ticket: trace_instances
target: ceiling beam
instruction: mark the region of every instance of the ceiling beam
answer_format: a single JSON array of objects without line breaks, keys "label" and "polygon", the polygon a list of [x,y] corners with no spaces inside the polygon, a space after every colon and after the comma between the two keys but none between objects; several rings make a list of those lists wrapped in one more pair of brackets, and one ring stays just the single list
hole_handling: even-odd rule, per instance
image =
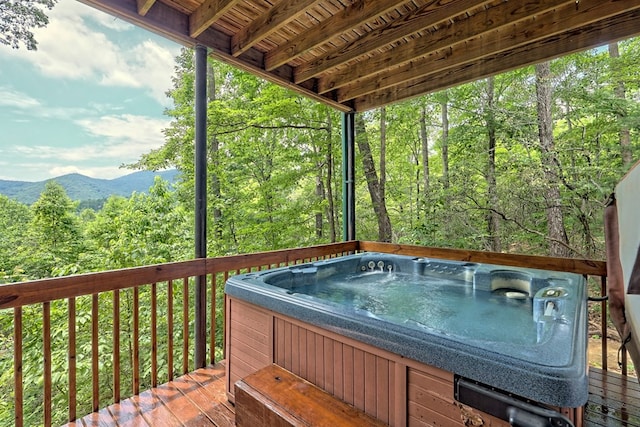
[{"label": "ceiling beam", "polygon": [[138,13],[143,16],[146,15],[149,10],[153,5],[155,2],[155,0],[137,0],[137,3]]},{"label": "ceiling beam", "polygon": [[305,13],[308,8],[319,0],[284,0],[252,22],[248,26],[244,27],[237,33],[233,35],[231,43],[231,51],[234,56],[238,56],[257,43],[279,29],[283,26]]},{"label": "ceiling beam", "polygon": [[[341,102],[408,81],[421,76],[443,71],[453,67],[477,60],[482,57],[527,44],[564,32],[572,28],[582,27],[597,20],[625,12],[631,8],[630,4],[612,0],[582,0],[577,11],[573,2],[539,15],[534,16],[494,31],[480,37],[473,38],[414,60],[396,68],[364,78],[355,77],[363,73],[358,64],[342,75],[330,75],[326,79],[320,78],[318,82],[319,91],[326,86],[342,86],[337,91],[337,100]],[[350,78],[351,82],[343,86],[339,83]]]},{"label": "ceiling beam", "polygon": [[441,90],[518,68],[541,62],[637,35],[640,31],[638,24],[640,17],[640,4],[636,9],[577,28],[572,29],[564,33],[549,37],[531,46],[527,45],[486,57],[479,60],[452,68],[442,73],[436,73],[393,87],[371,93],[354,100],[354,107],[356,111],[364,111],[390,104],[398,101]]},{"label": "ceiling beam", "polygon": [[240,0],[205,0],[189,17],[189,32],[191,37],[197,37],[205,30],[221,17],[225,13],[235,5]]},{"label": "ceiling beam", "polygon": [[491,0],[454,0],[442,7],[440,0],[431,0],[426,4],[403,17],[397,21],[391,21],[386,25],[368,33],[350,43],[327,52],[322,56],[296,68],[295,82],[298,83],[319,75],[329,70],[366,54],[371,51],[387,46],[405,37],[425,29],[438,23],[448,21],[472,8],[478,7],[489,2]]},{"label": "ceiling beam", "polygon": [[362,25],[367,22],[396,8],[399,0],[358,0],[349,6],[316,25],[297,35],[293,39],[274,48],[265,55],[265,69],[269,71],[298,57],[307,51],[323,44],[339,35],[347,32],[351,29]]},{"label": "ceiling beam", "polygon": [[449,48],[452,44],[461,43],[470,39],[484,37],[502,27],[511,27],[519,21],[525,20],[531,16],[531,8],[536,7],[536,15],[542,14],[548,11],[563,5],[569,5],[575,9],[575,0],[542,0],[533,6],[529,0],[515,0],[502,3],[482,13],[478,13],[464,20],[451,23],[441,28],[429,35],[413,39],[390,50],[381,53],[372,58],[355,65],[348,67],[347,71],[319,79],[318,93],[324,93],[342,86],[356,80],[379,73],[390,67],[401,65],[441,49]]}]

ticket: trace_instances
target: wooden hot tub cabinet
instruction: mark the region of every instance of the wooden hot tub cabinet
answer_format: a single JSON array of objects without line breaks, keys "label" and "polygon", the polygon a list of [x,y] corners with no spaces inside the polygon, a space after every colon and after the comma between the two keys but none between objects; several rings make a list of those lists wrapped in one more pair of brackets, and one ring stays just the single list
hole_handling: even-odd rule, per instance
[{"label": "wooden hot tub cabinet", "polygon": [[[234,401],[234,386],[235,382],[273,363],[285,368],[338,398],[374,417],[392,426],[426,426],[436,425],[447,426],[460,425],[509,426],[507,422],[457,402],[454,398],[454,374],[429,365],[417,362],[361,342],[231,297],[226,296],[226,337],[227,363],[226,388],[229,400]],[[566,416],[577,426],[581,426],[583,408],[554,408]]]}]

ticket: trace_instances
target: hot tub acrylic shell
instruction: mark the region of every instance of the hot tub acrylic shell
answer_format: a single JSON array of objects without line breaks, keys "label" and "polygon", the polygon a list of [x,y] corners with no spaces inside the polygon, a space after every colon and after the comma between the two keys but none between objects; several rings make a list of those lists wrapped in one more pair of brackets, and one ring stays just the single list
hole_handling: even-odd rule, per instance
[{"label": "hot tub acrylic shell", "polygon": [[[481,264],[474,264],[385,254],[368,253],[230,277],[225,289],[228,298],[245,302],[268,312],[274,312],[311,326],[391,354],[479,382],[533,401],[559,408],[578,408],[585,404],[587,397],[586,350],[586,291],[583,276],[564,273]],[[374,273],[379,269],[381,274],[410,275],[428,281],[444,277],[459,281],[468,293],[514,293],[518,299],[527,298],[534,317],[534,302],[549,303],[538,298],[546,290],[559,288],[567,292],[551,306],[558,308],[562,302],[562,314],[553,319],[553,310],[547,313],[537,311],[538,321],[545,330],[539,342],[511,344],[507,336],[492,340],[479,340],[474,337],[427,327],[417,328],[389,321],[365,310],[352,307],[346,308],[335,302],[296,292],[303,286],[320,286],[329,278],[347,272],[355,276]],[[229,363],[233,363],[233,342],[228,338],[227,343]],[[558,292],[547,291],[547,300],[559,296]],[[265,340],[274,340],[274,336],[266,336]],[[491,320],[479,317],[478,322]],[[232,372],[228,381],[234,381]]]}]

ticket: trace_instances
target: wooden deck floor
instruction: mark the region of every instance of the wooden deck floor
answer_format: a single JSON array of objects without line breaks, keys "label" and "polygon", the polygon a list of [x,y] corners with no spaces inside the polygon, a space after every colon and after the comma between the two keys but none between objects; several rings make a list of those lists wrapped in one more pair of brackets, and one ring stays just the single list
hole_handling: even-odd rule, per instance
[{"label": "wooden deck floor", "polygon": [[636,377],[624,377],[618,374],[590,367],[589,382],[589,398],[585,412],[585,426],[640,426],[640,385]]},{"label": "wooden deck floor", "polygon": [[150,426],[169,427],[183,426],[187,427],[208,426],[231,427],[235,425],[235,415],[233,407],[227,400],[225,390],[225,372],[223,363],[197,370],[160,386],[86,416],[65,426],[142,427]]},{"label": "wooden deck floor", "polygon": [[[219,364],[192,372],[173,381],[86,416],[66,426],[140,426],[184,427],[207,426],[229,427],[235,424],[234,407],[227,402],[225,391],[224,364]],[[591,368],[590,375],[589,399],[585,413],[585,426],[640,426],[640,385],[634,377],[626,378],[614,373]]]}]

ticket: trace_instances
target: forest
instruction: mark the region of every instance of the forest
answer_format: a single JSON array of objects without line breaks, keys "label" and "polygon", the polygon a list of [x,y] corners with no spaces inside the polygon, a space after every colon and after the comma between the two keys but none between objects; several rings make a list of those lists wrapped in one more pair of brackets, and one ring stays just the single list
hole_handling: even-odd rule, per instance
[{"label": "forest", "polygon": [[[640,156],[640,39],[632,39],[517,70],[356,115],[356,237],[362,239],[458,248],[604,260],[603,210],[618,181]],[[208,64],[208,256],[216,256],[342,241],[341,117],[338,112],[211,59]],[[172,119],[161,148],[143,155],[130,169],[147,170],[178,169],[181,178],[174,187],[158,178],[147,194],[135,194],[129,198],[111,196],[100,210],[80,209],[56,182],[49,183],[36,202],[28,206],[0,195],[0,283],[5,283],[182,260],[194,258],[194,184],[194,68],[192,51],[184,49],[176,61],[172,87],[167,92],[174,104],[164,112]],[[12,312],[0,311],[0,394],[11,394]],[[0,425],[10,423],[13,415],[8,398],[0,403]],[[25,344],[24,358],[40,358],[39,346]],[[37,323],[38,313],[25,313],[25,330]],[[36,409],[41,402],[26,392],[26,404]],[[25,372],[25,384],[37,383],[37,373]]]}]

